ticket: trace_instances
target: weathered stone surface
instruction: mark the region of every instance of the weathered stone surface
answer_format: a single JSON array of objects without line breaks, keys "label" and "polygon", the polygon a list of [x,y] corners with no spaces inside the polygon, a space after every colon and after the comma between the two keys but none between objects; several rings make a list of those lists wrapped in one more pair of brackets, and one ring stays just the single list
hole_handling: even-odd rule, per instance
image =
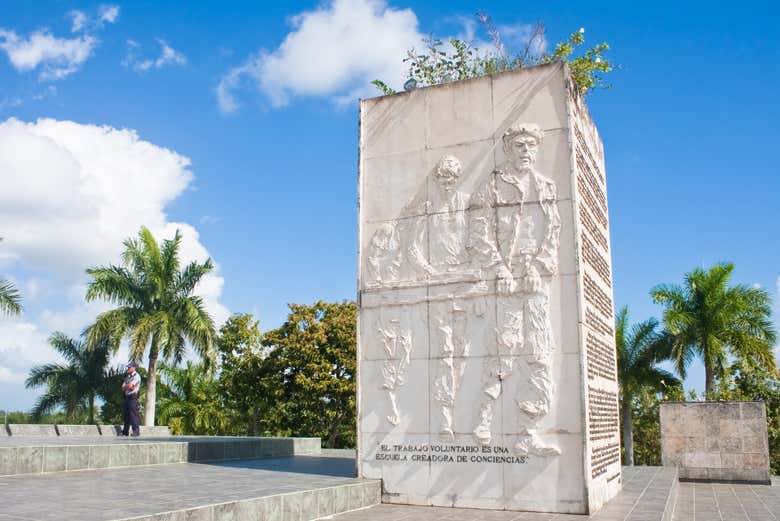
[{"label": "weathered stone surface", "polygon": [[743,481],[769,483],[770,477],[765,407],[763,402],[666,402],[661,405],[660,413],[662,444],[662,460],[664,465],[678,466],[681,479],[729,481]]},{"label": "weathered stone surface", "polygon": [[58,424],[56,427],[57,435],[65,437],[96,437],[101,435],[98,425],[62,425]]},{"label": "weathered stone surface", "polygon": [[57,432],[54,424],[8,424],[8,429],[11,436],[28,437],[57,437]]},{"label": "weathered stone surface", "polygon": [[621,480],[611,264],[603,146],[582,100],[574,93],[564,65],[553,64],[362,101],[360,114],[359,245],[359,475],[383,480],[383,502],[574,513],[593,512],[620,490]]}]

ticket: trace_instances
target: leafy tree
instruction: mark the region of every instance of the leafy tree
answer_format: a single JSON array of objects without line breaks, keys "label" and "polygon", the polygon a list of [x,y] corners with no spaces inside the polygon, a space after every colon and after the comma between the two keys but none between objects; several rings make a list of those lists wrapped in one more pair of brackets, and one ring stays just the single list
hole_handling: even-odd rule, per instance
[{"label": "leafy tree", "polygon": [[60,332],[55,332],[49,339],[50,345],[67,361],[67,365],[53,363],[36,366],[31,369],[25,384],[28,389],[46,385],[48,390],[37,401],[31,413],[34,420],[38,420],[44,415],[50,413],[57,407],[62,406],[68,419],[73,420],[86,410],[88,424],[93,424],[95,417],[95,398],[106,396],[108,389],[108,383],[112,382],[113,373],[109,368],[110,350],[108,343],[103,342],[90,349],[83,343],[72,339]]},{"label": "leafy tree", "polygon": [[[16,315],[20,314],[22,310],[21,301],[21,297],[18,291],[11,281],[0,279],[0,313],[11,315]],[[2,241],[1,236],[0,241]]]},{"label": "leafy tree", "polygon": [[663,320],[666,328],[673,336],[672,358],[681,377],[686,378],[686,368],[695,356],[701,357],[705,367],[705,392],[709,398],[713,392],[716,377],[722,375],[729,355],[774,369],[775,361],[772,349],[777,339],[771,320],[771,297],[765,289],[742,285],[728,286],[735,265],[729,263],[720,263],[707,270],[697,268],[686,274],[683,286],[667,284],[657,286],[650,292],[654,301],[665,306]]},{"label": "leafy tree", "polygon": [[219,392],[219,382],[214,378],[213,373],[205,368],[203,364],[198,364],[187,361],[183,368],[165,364],[159,365],[160,375],[159,416],[161,421],[172,426],[173,430],[178,434],[219,435],[226,433],[229,419]]},{"label": "leafy tree", "polygon": [[159,245],[147,227],[142,227],[137,239],[129,238],[124,241],[123,266],[95,267],[86,271],[93,278],[89,283],[86,296],[87,300],[104,299],[119,307],[100,314],[87,332],[89,344],[94,346],[106,338],[116,350],[122,338],[127,337],[130,342],[130,355],[133,360],[141,360],[148,351],[148,372],[144,421],[145,426],[153,426],[155,421],[157,369],[158,358],[180,363],[188,340],[208,366],[213,361],[215,329],[212,318],[205,310],[202,298],[193,294],[197,283],[214,268],[210,258],[202,263],[193,262],[180,270],[179,251],[182,237],[177,229],[172,240],[165,240]]},{"label": "leafy tree", "polygon": [[655,317],[629,327],[628,307],[623,307],[617,315],[615,332],[618,361],[618,372],[620,391],[622,437],[625,465],[634,465],[633,423],[632,410],[634,402],[643,391],[662,392],[671,386],[681,386],[679,380],[670,373],[658,367],[657,363],[670,357],[671,353],[671,343],[668,335],[658,331],[658,322]]},{"label": "leafy tree", "polygon": [[[486,30],[491,40],[493,51],[482,52],[467,41],[451,37],[447,43],[432,37],[425,40],[425,47],[422,53],[410,48],[404,61],[410,65],[406,77],[420,87],[434,85],[547,63],[560,62],[568,64],[573,81],[583,95],[595,88],[606,88],[602,75],[613,70],[614,66],[604,55],[609,49],[608,43],[601,43],[577,55],[577,51],[584,43],[584,28],[572,33],[568,39],[555,45],[552,53],[544,52],[545,28],[543,24],[537,24],[522,48],[512,53],[508,52],[499,32],[485,13],[478,13],[477,17]],[[386,95],[397,92],[380,79],[370,82]]]},{"label": "leafy tree", "polygon": [[262,345],[262,336],[258,323],[251,314],[236,314],[231,316],[221,328],[216,343],[220,358],[220,371],[219,388],[227,407],[233,412],[232,425],[238,434],[259,435],[262,415],[268,408],[268,391],[264,387],[265,380],[261,377],[265,372],[265,349]]},{"label": "leafy tree", "polygon": [[319,301],[310,306],[291,304],[287,321],[280,327],[265,333],[262,344],[268,348],[260,383],[268,392],[269,408],[264,416],[265,424],[269,430],[296,435],[322,436],[327,447],[355,447],[355,414],[356,320],[357,310],[354,302],[328,303]]}]

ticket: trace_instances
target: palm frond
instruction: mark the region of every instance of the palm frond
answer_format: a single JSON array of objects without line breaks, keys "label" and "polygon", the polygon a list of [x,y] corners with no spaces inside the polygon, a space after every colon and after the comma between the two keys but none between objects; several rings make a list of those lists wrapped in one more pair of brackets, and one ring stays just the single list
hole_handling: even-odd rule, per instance
[{"label": "palm frond", "polygon": [[22,313],[21,299],[21,295],[11,281],[1,280],[0,278],[0,313],[3,313],[11,315],[18,315]]}]

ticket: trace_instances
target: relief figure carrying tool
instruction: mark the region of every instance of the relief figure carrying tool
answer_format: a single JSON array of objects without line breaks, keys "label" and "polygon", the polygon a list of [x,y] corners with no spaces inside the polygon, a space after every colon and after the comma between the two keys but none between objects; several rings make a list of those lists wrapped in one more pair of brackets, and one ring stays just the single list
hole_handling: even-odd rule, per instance
[{"label": "relief figure carrying tool", "polygon": [[558,447],[543,440],[537,431],[537,424],[548,414],[555,389],[552,380],[552,355],[553,345],[549,295],[550,278],[557,273],[560,226],[555,182],[535,169],[536,155],[545,133],[535,124],[516,123],[503,134],[502,143],[508,160],[494,171],[470,200],[469,249],[473,264],[481,266],[483,278],[495,276],[497,293],[497,341],[495,345],[488,343],[489,353],[483,369],[483,392],[475,435],[480,444],[490,444],[493,408],[502,391],[502,382],[512,374],[515,364],[525,361],[530,373],[528,395],[514,398],[520,413],[519,437],[514,447],[517,454],[548,456],[561,454]]},{"label": "relief figure carrying tool", "polygon": [[381,388],[387,392],[390,402],[391,414],[386,417],[387,421],[393,425],[398,425],[400,421],[400,413],[397,401],[397,393],[405,383],[406,372],[411,362],[412,338],[411,330],[402,327],[399,319],[394,318],[386,322],[379,320],[376,327],[385,353],[386,358],[382,366],[382,373],[383,379]]}]

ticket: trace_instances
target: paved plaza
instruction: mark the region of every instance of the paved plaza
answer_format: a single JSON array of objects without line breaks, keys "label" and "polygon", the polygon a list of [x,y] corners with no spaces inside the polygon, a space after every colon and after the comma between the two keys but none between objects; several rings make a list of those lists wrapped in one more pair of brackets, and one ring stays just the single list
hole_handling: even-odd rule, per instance
[{"label": "paved plaza", "polygon": [[[273,497],[295,497],[292,493],[326,489],[333,491],[331,500],[347,502],[355,498],[338,496],[352,493],[355,487],[369,482],[354,478],[355,470],[354,458],[337,451],[318,456],[300,456],[208,464],[181,463],[168,465],[58,473],[0,478],[0,521],[63,520],[102,521],[130,518],[168,512],[184,511],[211,505],[230,506],[233,502]],[[202,516],[187,512],[186,519],[234,519],[235,508],[229,509],[213,508]],[[287,507],[281,499],[273,507],[280,511]]]},{"label": "paved plaza", "polygon": [[[135,520],[140,521],[241,521],[307,521],[318,517],[335,521],[587,521],[780,521],[780,480],[774,478],[773,486],[676,482],[676,469],[667,467],[624,467],[622,492],[593,516],[443,508],[384,504],[363,508],[378,501],[378,482],[355,479],[355,452],[347,450],[323,450],[322,455],[274,458],[208,463],[188,463],[0,477],[0,521],[76,520],[81,521]],[[353,511],[336,515],[331,513]]]}]

